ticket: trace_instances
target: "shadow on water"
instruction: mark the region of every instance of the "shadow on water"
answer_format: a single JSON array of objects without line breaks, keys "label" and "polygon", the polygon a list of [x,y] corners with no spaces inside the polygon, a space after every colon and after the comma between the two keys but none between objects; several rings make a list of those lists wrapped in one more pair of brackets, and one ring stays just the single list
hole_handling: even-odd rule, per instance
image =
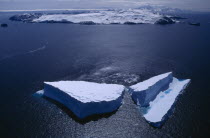
[{"label": "shadow on water", "polygon": [[103,118],[107,118],[113,115],[117,112],[118,109],[115,110],[115,111],[107,113],[101,114],[97,114],[89,116],[83,119],[78,118],[73,112],[64,105],[52,99],[45,96],[43,96],[43,98],[50,102],[54,104],[58,107],[63,111],[70,117],[75,121],[78,123],[82,124],[83,125],[91,121],[96,121]]}]

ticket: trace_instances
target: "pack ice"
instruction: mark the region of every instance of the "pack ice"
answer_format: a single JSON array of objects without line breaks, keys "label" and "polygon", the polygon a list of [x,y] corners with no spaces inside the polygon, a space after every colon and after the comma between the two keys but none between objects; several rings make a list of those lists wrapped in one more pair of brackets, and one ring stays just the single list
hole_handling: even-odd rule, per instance
[{"label": "pack ice", "polygon": [[61,103],[71,110],[78,118],[82,119],[94,114],[100,114],[114,111],[118,109],[121,105],[123,96],[124,86],[115,84],[102,84],[90,82],[80,81],[59,81],[57,82],[45,82],[44,85],[44,95]]},{"label": "pack ice", "polygon": [[169,118],[173,111],[175,102],[178,96],[186,87],[189,83],[190,79],[182,80],[178,80],[178,79],[173,77],[171,72],[163,74],[151,78],[145,81],[139,83],[130,87],[130,90],[133,101],[139,105],[144,117],[151,125],[155,127],[159,127]]}]

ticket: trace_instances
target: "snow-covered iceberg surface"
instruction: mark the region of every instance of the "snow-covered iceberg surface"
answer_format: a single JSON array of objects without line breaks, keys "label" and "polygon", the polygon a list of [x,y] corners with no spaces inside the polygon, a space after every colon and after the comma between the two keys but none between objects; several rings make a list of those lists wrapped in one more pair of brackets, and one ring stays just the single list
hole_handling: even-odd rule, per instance
[{"label": "snow-covered iceberg surface", "polygon": [[45,82],[44,85],[44,95],[61,103],[71,110],[78,118],[82,119],[94,114],[100,114],[105,113],[112,112],[116,110],[121,106],[122,102],[123,94],[124,90],[124,86],[115,84],[102,84],[90,82],[80,81],[61,81],[57,82]]},{"label": "snow-covered iceberg surface", "polygon": [[152,101],[148,107],[143,110],[143,115],[146,120],[153,126],[156,127],[160,127],[169,117],[173,112],[175,102],[178,96],[186,87],[189,83],[190,81],[189,79],[183,80],[179,80],[175,78],[173,78],[173,80],[168,89],[159,93],[155,99],[155,100]]},{"label": "snow-covered iceberg surface", "polygon": [[10,20],[19,21],[29,22],[44,23],[65,23],[84,24],[92,25],[95,24],[130,24],[128,25],[135,24],[159,24],[163,25],[168,24],[172,24],[183,18],[173,18],[173,16],[166,14],[161,13],[161,10],[154,10],[153,8],[143,7],[145,8],[131,9],[125,9],[105,10],[91,11],[73,12],[69,11],[68,13],[55,13],[47,14],[33,13],[29,14],[15,15],[10,18]]},{"label": "snow-covered iceberg surface", "polygon": [[133,101],[138,104],[142,107],[144,107],[148,106],[151,101],[153,101],[160,92],[160,91],[164,91],[164,90],[168,89],[169,85],[172,81],[173,79],[172,72],[167,73],[163,74],[162,74],[151,78],[145,81],[138,83],[134,85],[130,86],[130,90]]}]

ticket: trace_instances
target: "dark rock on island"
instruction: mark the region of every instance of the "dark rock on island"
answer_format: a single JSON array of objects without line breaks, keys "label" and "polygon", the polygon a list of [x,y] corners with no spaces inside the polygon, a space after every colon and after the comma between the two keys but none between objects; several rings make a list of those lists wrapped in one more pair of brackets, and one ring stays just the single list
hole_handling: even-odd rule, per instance
[{"label": "dark rock on island", "polygon": [[15,21],[31,22],[35,19],[36,19],[42,16],[42,14],[40,13],[32,13],[34,14],[29,14],[15,15],[9,18],[10,20]]},{"label": "dark rock on island", "polygon": [[128,22],[130,21],[126,22],[123,24],[130,25],[136,25],[136,23],[132,22]]},{"label": "dark rock on island", "polygon": [[39,23],[61,23],[72,24],[73,22],[72,22],[64,19],[60,21],[50,20],[42,21]]},{"label": "dark rock on island", "polygon": [[186,18],[177,16],[174,16],[170,17],[170,19],[177,20],[183,20],[188,18]]},{"label": "dark rock on island", "polygon": [[82,21],[84,22],[80,22],[79,24],[86,25],[95,25],[96,23],[92,21]]},{"label": "dark rock on island", "polygon": [[119,24],[121,23],[119,23],[113,22],[109,24],[115,25]]},{"label": "dark rock on island", "polygon": [[155,22],[155,24],[163,25],[170,24],[174,24],[175,22],[176,21],[172,21],[174,20],[169,17],[164,17]]}]

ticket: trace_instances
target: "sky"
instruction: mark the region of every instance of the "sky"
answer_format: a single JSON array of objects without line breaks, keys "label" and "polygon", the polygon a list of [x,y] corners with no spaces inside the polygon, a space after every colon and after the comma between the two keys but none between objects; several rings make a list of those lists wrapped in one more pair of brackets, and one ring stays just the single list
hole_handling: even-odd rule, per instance
[{"label": "sky", "polygon": [[210,13],[210,0],[0,0],[0,10],[23,10],[44,9],[79,9],[89,9],[110,8],[134,8],[143,5],[161,5],[174,8],[186,9],[196,11],[209,11]]}]

